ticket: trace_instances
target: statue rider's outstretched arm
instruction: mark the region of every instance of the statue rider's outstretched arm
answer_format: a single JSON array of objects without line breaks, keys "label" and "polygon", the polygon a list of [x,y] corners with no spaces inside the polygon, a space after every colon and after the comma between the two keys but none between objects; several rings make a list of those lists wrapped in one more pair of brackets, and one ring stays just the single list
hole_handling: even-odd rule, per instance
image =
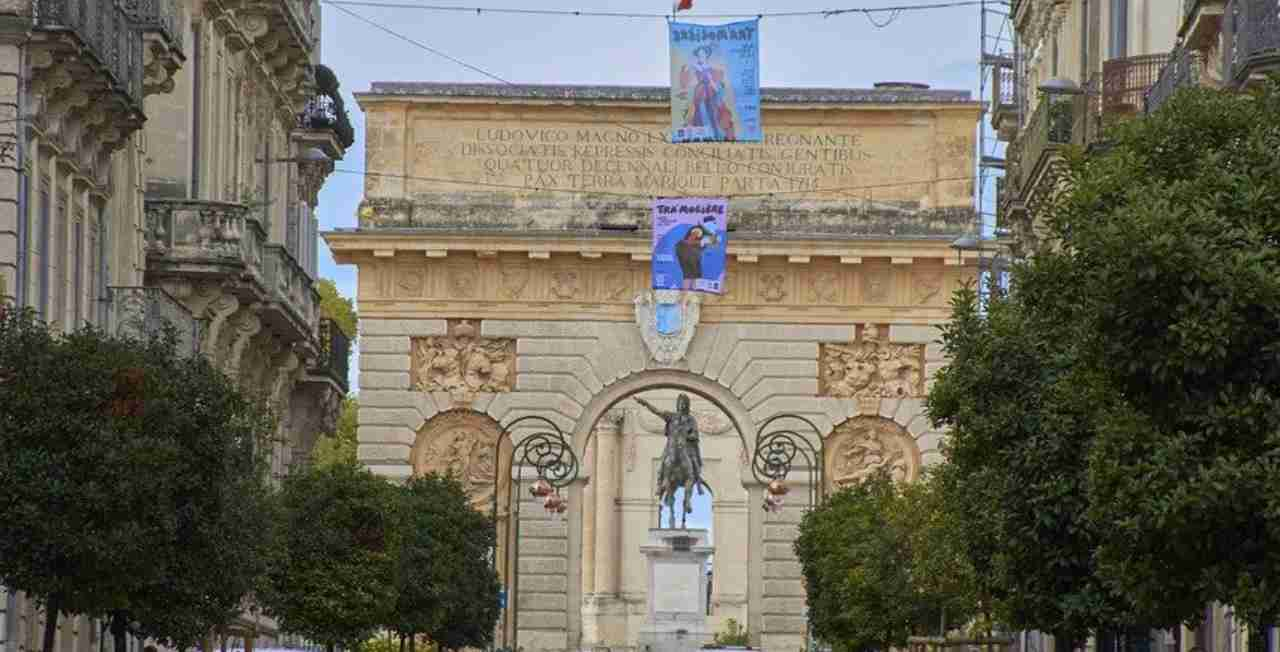
[{"label": "statue rider's outstretched arm", "polygon": [[660,410],[650,403],[639,397],[633,397],[633,400],[639,403],[654,414],[666,420],[671,415]]}]

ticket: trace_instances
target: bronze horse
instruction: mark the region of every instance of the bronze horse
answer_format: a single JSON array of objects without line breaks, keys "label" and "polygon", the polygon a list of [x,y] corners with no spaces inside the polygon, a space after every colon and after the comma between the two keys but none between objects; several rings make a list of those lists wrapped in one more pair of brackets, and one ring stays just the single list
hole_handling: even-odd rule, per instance
[{"label": "bronze horse", "polygon": [[675,412],[664,412],[637,396],[636,401],[665,421],[666,442],[658,473],[656,495],[660,498],[658,523],[661,528],[662,505],[666,505],[669,515],[670,528],[675,529],[675,515],[674,506],[676,490],[683,487],[684,491],[680,529],[686,529],[687,514],[692,511],[692,497],[695,487],[701,496],[705,485],[702,479],[702,462],[697,424],[689,410],[690,402],[687,395],[681,393],[677,399],[677,408]]}]

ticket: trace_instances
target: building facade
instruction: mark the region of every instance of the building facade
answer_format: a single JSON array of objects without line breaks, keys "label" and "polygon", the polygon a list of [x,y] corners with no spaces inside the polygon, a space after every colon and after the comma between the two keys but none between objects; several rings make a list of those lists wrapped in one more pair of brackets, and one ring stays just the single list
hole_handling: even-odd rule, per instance
[{"label": "building facade", "polygon": [[[318,434],[331,430],[347,386],[347,340],[333,324],[321,318],[315,289],[318,223],[314,211],[319,187],[351,140],[341,137],[347,117],[334,109],[332,74],[319,64],[320,4],[314,0],[243,2],[239,0],[14,0],[0,4],[0,299],[31,308],[55,328],[71,329],[87,322],[119,334],[154,332],[165,321],[179,328],[184,353],[208,355],[248,391],[271,398],[281,420],[270,458],[276,478],[305,458]],[[45,614],[21,594],[0,601],[0,650],[37,650]],[[63,652],[98,649],[102,633],[87,617],[62,617],[56,647]],[[239,638],[272,640],[273,623],[248,617],[233,630]]]},{"label": "building facade", "polygon": [[1057,165],[1062,147],[1099,145],[1106,124],[1156,110],[1179,88],[1190,84],[1239,90],[1259,80],[1262,74],[1276,67],[1276,49],[1280,47],[1279,3],[1275,0],[1016,0],[1011,4],[1015,52],[996,68],[991,105],[992,126],[1008,146],[1005,159],[1006,171],[998,193],[998,221],[1016,233],[1019,245],[1035,247],[1034,216],[1057,185]]},{"label": "building facade", "polygon": [[[668,145],[669,93],[667,88],[376,83],[357,98],[366,116],[367,180],[357,228],[325,234],[339,263],[358,265],[361,320],[359,457],[371,470],[396,479],[439,470],[459,472],[480,508],[494,511],[500,531],[499,571],[508,594],[498,646],[524,650],[645,649],[651,582],[641,550],[656,522],[655,477],[663,446],[663,421],[629,399],[638,395],[670,411],[679,392],[692,396],[710,491],[714,560],[708,629],[718,632],[730,618],[745,624],[757,649],[793,651],[806,645],[805,599],[792,544],[811,487],[835,488],[883,468],[906,480],[940,459],[941,434],[923,416],[922,401],[942,360],[936,325],[948,318],[951,291],[976,277],[977,253],[951,247],[957,236],[975,233],[973,151],[979,108],[967,92],[888,84],[872,89],[764,89],[762,144]],[[675,195],[729,197],[728,259],[724,295],[651,292],[651,198]],[[788,481],[794,489],[780,512],[761,510],[766,485],[752,469],[759,436],[784,425],[808,442]],[[567,510],[551,514],[529,494],[534,464],[551,449],[532,444],[560,436],[572,451],[574,474],[562,473]],[[659,329],[653,314],[659,302],[678,315],[678,326]]]},{"label": "building facade", "polygon": [[[997,219],[1000,226],[1011,229],[1014,255],[1032,254],[1040,243],[1036,227],[1047,198],[1062,186],[1058,173],[1065,147],[1076,146],[1088,149],[1105,146],[1104,129],[1108,124],[1154,112],[1177,90],[1190,84],[1241,91],[1277,67],[1280,44],[1280,0],[1013,0],[1011,10],[1015,47],[1013,55],[1001,61],[992,84],[991,126],[1007,144],[1004,176],[999,182]],[[1167,652],[1241,652],[1249,643],[1249,633],[1227,605],[1208,605],[1202,628],[1152,632],[1152,648]],[[1046,650],[1052,647],[1052,638],[1028,632],[1021,640],[1024,650]],[[1114,639],[1091,642],[1100,650],[1115,646]]]}]

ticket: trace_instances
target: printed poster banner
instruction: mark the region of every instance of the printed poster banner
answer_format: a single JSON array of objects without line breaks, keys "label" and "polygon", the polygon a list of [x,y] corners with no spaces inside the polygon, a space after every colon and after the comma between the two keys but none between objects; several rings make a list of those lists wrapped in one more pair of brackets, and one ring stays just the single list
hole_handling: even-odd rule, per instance
[{"label": "printed poster banner", "polygon": [[670,22],[672,143],[701,142],[759,142],[763,139],[760,114],[759,63],[759,19],[716,26]]},{"label": "printed poster banner", "polygon": [[653,222],[652,289],[689,290],[722,294],[726,265],[728,200],[724,198],[681,198],[659,198],[654,201],[652,216]]}]

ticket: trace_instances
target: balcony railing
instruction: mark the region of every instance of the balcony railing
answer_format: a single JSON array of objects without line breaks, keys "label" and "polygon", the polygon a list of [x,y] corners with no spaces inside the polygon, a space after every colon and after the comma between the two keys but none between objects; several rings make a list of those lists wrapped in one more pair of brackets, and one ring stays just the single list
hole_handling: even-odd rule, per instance
[{"label": "balcony railing", "polygon": [[126,97],[131,105],[141,111],[143,96],[142,47],[141,36],[130,17],[118,3],[89,0],[35,0],[35,24],[38,30],[46,32],[66,32],[72,34],[85,46],[90,58],[107,72],[115,89]]},{"label": "balcony railing", "polygon": [[344,393],[348,390],[349,363],[351,346],[350,340],[334,321],[329,319],[321,319],[319,326],[320,353],[316,366],[310,371],[329,377],[338,383]]},{"label": "balcony railing", "polygon": [[318,296],[311,278],[283,245],[273,245],[264,246],[263,282],[269,298],[290,310],[297,322],[307,328],[313,328],[318,318]]},{"label": "balcony railing", "polygon": [[1033,181],[1031,177],[1042,165],[1047,156],[1067,145],[1080,144],[1080,127],[1085,108],[1086,96],[1082,94],[1070,95],[1043,93],[1040,101],[1024,128],[1006,152],[1007,168],[1005,182],[1010,191],[1020,193]]},{"label": "balcony railing", "polygon": [[177,350],[180,355],[187,356],[199,353],[204,327],[203,320],[196,319],[188,309],[161,288],[155,287],[110,287],[108,299],[108,330],[113,335],[141,340],[161,335],[168,328],[173,328],[177,339]]},{"label": "balcony railing", "polygon": [[1162,70],[1156,82],[1148,91],[1145,97],[1145,113],[1151,113],[1159,109],[1179,88],[1198,85],[1203,66],[1202,54],[1189,48],[1180,48],[1172,53],[1170,61]]},{"label": "balcony railing", "polygon": [[172,0],[122,0],[122,7],[140,31],[157,33],[168,42],[171,47],[180,51],[183,49],[183,43],[185,24],[185,8],[183,3]]},{"label": "balcony railing", "polygon": [[1229,80],[1242,84],[1254,73],[1266,68],[1280,65],[1280,0],[1229,0],[1225,12],[1225,59]]},{"label": "balcony railing", "polygon": [[261,276],[264,244],[266,240],[266,233],[258,222],[248,216],[249,209],[242,204],[193,200],[148,199],[146,203],[146,221],[145,236],[148,255],[158,257],[164,262],[181,265],[212,265],[245,269],[254,275]]},{"label": "balcony railing", "polygon": [[1171,55],[1163,53],[1108,60],[1103,65],[1102,88],[1102,114],[1107,115],[1129,115],[1142,112],[1144,105],[1144,97],[1147,91],[1157,81],[1161,70],[1169,61]]}]

